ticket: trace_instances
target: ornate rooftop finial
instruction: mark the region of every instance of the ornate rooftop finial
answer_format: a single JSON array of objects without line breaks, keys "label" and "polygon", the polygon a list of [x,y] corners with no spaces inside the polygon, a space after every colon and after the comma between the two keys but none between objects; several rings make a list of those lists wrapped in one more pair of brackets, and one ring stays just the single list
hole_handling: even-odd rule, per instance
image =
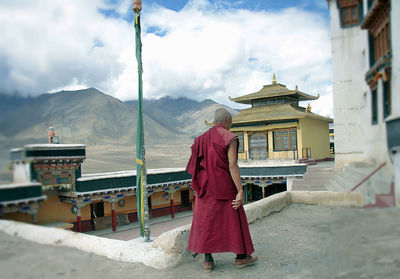
[{"label": "ornate rooftop finial", "polygon": [[273,73],[272,84],[277,84],[276,77],[275,78],[275,73]]},{"label": "ornate rooftop finial", "polygon": [[295,90],[298,91],[298,86],[296,84]]}]

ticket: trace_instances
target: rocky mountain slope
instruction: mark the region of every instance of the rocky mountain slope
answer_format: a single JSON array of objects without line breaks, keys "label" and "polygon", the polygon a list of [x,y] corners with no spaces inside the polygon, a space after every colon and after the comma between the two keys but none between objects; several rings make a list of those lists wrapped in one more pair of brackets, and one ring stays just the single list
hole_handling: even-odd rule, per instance
[{"label": "rocky mountain slope", "polygon": [[[0,121],[0,140],[7,139],[14,139],[20,141],[36,143],[47,141],[47,132],[49,127],[54,127],[62,143],[83,143],[93,145],[116,144],[130,144],[136,141],[137,109],[137,101],[123,102],[104,93],[94,88],[75,91],[63,91],[51,94],[44,94],[38,97],[27,99],[0,95],[1,110]],[[179,137],[186,137],[193,138],[206,130],[205,120],[212,121],[214,109],[222,106],[211,100],[199,102],[185,98],[174,99],[170,97],[164,97],[157,100],[144,100],[143,104],[145,135],[146,144],[154,144],[172,142]],[[234,114],[238,112],[230,108],[226,107]]]}]

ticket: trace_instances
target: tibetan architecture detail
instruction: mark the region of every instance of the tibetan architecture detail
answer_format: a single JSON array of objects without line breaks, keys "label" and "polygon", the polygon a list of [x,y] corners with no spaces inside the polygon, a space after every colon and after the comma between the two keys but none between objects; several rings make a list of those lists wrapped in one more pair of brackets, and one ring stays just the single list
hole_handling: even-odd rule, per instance
[{"label": "tibetan architecture detail", "polygon": [[251,105],[251,108],[241,110],[239,114],[233,117],[233,123],[231,131],[237,134],[240,142],[239,151],[239,160],[287,159],[292,160],[310,159],[319,160],[331,159],[329,144],[329,123],[334,121],[331,118],[325,117],[311,112],[311,105],[306,108],[299,106],[299,102],[316,100],[320,96],[313,96],[305,93],[298,90],[297,85],[294,90],[290,90],[283,84],[278,83],[274,74],[272,84],[263,86],[258,92],[249,94],[235,98],[229,98],[234,102]]},{"label": "tibetan architecture detail", "polygon": [[42,194],[41,183],[22,183],[20,184],[0,185],[0,217],[6,214],[10,216],[14,216],[18,213],[22,213],[26,215],[30,215],[32,223],[36,223],[36,217],[39,210],[40,204],[42,201],[46,200],[46,196]]},{"label": "tibetan architecture detail", "polygon": [[[334,132],[335,136],[335,167],[351,171],[354,166],[361,166],[365,169],[375,170],[374,175],[369,176],[355,189],[363,194],[365,203],[369,206],[386,207],[400,204],[400,80],[399,76],[400,68],[400,17],[400,1],[390,0],[327,0],[330,13],[330,27],[332,54],[332,85],[335,120]],[[359,17],[359,24],[351,25],[343,25],[341,13],[346,5],[355,11],[354,15]]]},{"label": "tibetan architecture detail", "polygon": [[[11,150],[14,180],[20,183],[0,186],[0,218],[34,223],[74,230],[80,232],[110,228],[115,231],[118,226],[138,221],[136,200],[137,196],[136,171],[128,171],[88,174],[81,175],[81,165],[86,157],[85,145],[50,144],[28,145],[23,148]],[[168,214],[173,218],[177,212],[191,210],[195,200],[195,193],[191,187],[191,176],[183,169],[148,169],[146,191],[148,196],[147,200],[149,205],[149,217],[152,218]],[[302,177],[306,171],[306,165],[299,164],[290,166],[263,167],[259,166],[247,166],[241,168],[243,185],[246,192],[246,201],[250,202],[286,190],[292,179]]]}]

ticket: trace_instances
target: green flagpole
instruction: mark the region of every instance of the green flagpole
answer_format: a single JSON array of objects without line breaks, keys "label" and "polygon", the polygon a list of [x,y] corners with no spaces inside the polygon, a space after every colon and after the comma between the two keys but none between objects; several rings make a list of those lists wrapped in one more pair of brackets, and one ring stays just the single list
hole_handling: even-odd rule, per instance
[{"label": "green flagpole", "polygon": [[138,108],[137,127],[136,150],[136,188],[137,210],[138,221],[140,228],[140,236],[145,237],[145,241],[150,241],[149,217],[148,212],[147,189],[146,190],[147,182],[147,175],[145,161],[144,132],[143,127],[142,104],[143,95],[142,76],[142,62],[141,51],[142,47],[141,40],[140,15],[139,14],[142,8],[142,4],[140,0],[133,0],[133,10],[135,13],[135,21],[134,19],[136,46],[136,57],[138,65]]}]

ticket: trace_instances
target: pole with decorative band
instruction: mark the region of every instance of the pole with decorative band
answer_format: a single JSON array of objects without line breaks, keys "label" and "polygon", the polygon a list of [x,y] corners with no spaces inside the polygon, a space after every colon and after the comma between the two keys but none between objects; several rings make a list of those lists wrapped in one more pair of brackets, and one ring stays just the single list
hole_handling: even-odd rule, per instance
[{"label": "pole with decorative band", "polygon": [[139,14],[142,9],[142,4],[141,0],[133,0],[133,10],[135,14],[134,24],[135,28],[136,50],[136,57],[138,65],[138,107],[137,128],[136,151],[136,165],[137,163],[136,171],[137,173],[136,178],[136,193],[137,205],[138,219],[140,230],[140,235],[145,238],[145,241],[150,241],[149,215],[148,210],[147,191],[146,187],[147,183],[147,177],[145,161],[144,133],[143,128],[142,103],[143,96],[142,79],[142,61],[141,48],[142,50],[141,37],[140,16]]}]

